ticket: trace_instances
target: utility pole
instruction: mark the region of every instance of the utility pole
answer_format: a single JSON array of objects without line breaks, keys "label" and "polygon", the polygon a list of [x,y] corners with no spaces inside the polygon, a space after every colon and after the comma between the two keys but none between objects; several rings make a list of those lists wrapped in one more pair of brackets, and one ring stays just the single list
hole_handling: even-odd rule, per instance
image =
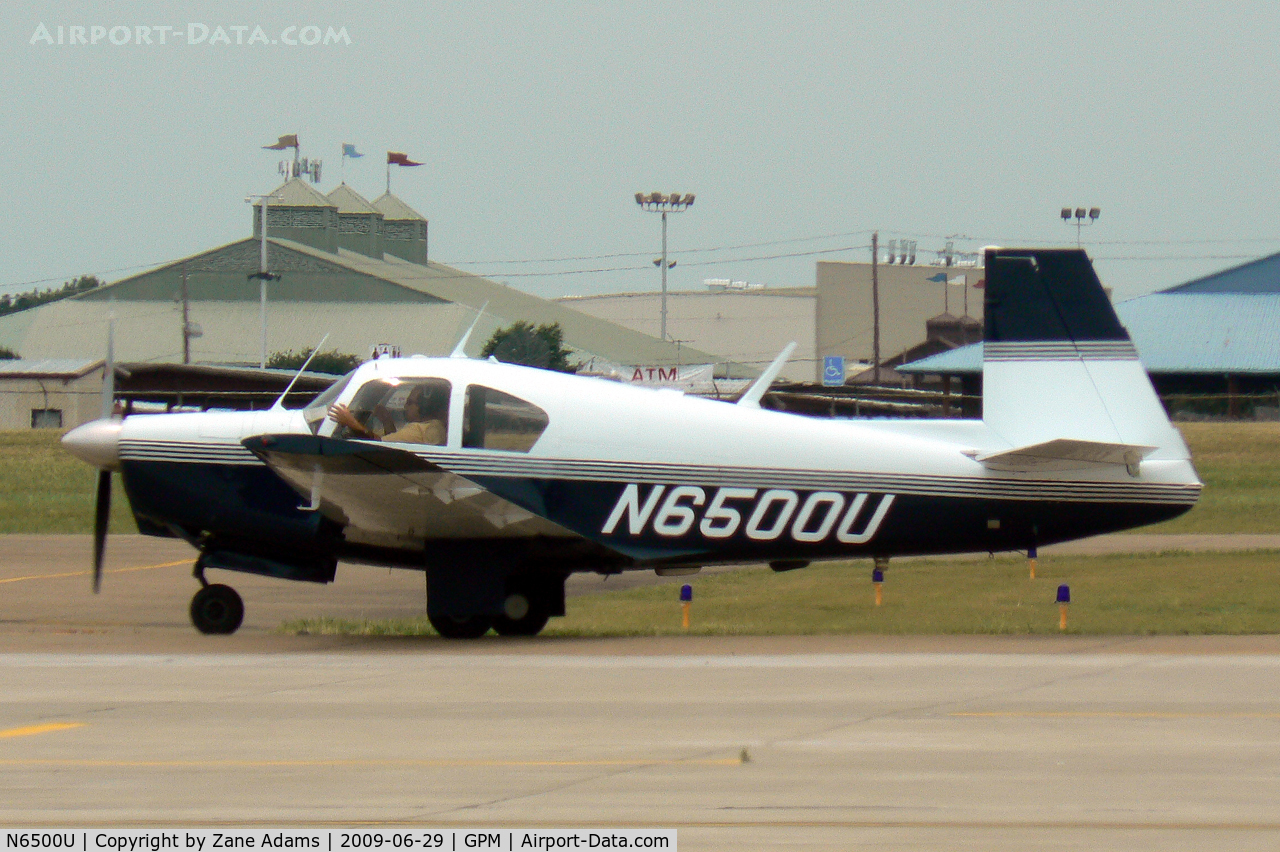
[{"label": "utility pole", "polygon": [[[270,279],[268,269],[268,239],[267,234],[269,197],[263,197],[261,207],[261,233],[259,277],[260,285],[260,309],[261,331],[260,369],[264,369],[266,361],[267,321],[266,313],[267,303],[267,284]],[[295,167],[297,162],[297,151],[295,147]]]},{"label": "utility pole", "polygon": [[669,268],[667,257],[667,211],[661,212],[662,232],[662,252],[660,261],[661,273],[661,306],[660,329],[660,337],[664,342],[668,339],[666,329],[667,323],[667,273]]},{"label": "utility pole", "polygon": [[282,200],[280,196],[268,195],[252,195],[245,198],[247,204],[256,199],[260,200],[261,221],[260,268],[257,273],[252,273],[247,276],[248,280],[260,280],[260,311],[261,333],[260,368],[265,368],[267,357],[267,282],[281,278],[278,274],[273,274],[268,271],[268,250],[267,227],[270,200]]},{"label": "utility pole", "polygon": [[190,340],[189,303],[187,269],[185,260],[182,265],[182,325],[183,347],[183,364],[190,364]]},{"label": "utility pole", "polygon": [[873,382],[877,387],[880,383],[880,321],[878,279],[878,231],[874,231],[872,237],[871,249],[872,253],[872,268],[873,324]]}]

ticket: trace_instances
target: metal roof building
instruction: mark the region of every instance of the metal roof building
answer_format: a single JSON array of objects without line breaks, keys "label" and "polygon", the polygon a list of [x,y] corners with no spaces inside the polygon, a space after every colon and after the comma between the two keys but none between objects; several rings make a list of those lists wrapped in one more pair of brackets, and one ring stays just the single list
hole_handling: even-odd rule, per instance
[{"label": "metal roof building", "polygon": [[1218,293],[1241,294],[1280,294],[1280,252],[1266,257],[1220,271],[1162,291],[1167,294],[1207,294]]},{"label": "metal roof building", "polygon": [[[1202,399],[1220,399],[1231,413],[1240,413],[1241,396],[1273,397],[1280,392],[1280,253],[1168,289],[1122,302],[1114,306],[1118,317],[1129,332],[1142,361],[1162,397],[1198,396]],[[978,343],[913,362],[898,368],[900,372],[976,378],[982,371],[982,344]]]},{"label": "metal roof building", "polygon": [[55,359],[48,358],[35,360],[0,360],[0,430],[16,430],[32,428],[64,428],[80,424],[101,415],[101,393],[104,363],[102,359],[71,358]]}]

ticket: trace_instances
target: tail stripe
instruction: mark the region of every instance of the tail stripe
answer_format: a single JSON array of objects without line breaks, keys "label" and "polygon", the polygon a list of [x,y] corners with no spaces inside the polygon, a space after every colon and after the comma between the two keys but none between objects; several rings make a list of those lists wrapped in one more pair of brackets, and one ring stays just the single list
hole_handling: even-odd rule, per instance
[{"label": "tail stripe", "polygon": [[991,361],[1129,360],[1138,360],[1138,353],[1130,341],[1055,341],[1037,342],[1015,341],[1011,342],[988,342],[984,344],[984,360]]}]

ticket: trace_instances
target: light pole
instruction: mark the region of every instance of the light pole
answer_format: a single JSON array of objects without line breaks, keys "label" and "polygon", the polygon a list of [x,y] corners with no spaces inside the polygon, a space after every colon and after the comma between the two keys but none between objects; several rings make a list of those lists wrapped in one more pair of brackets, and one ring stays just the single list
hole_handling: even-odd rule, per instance
[{"label": "light pole", "polygon": [[686,194],[674,193],[668,195],[655,192],[649,194],[635,193],[635,202],[644,210],[650,212],[662,212],[662,257],[655,262],[661,269],[661,315],[660,336],[663,341],[668,340],[666,327],[667,315],[667,270],[675,265],[675,261],[667,262],[667,213],[672,212],[681,212],[694,204],[695,196],[691,193]]},{"label": "light pole", "polygon": [[1077,228],[1077,247],[1081,248],[1081,230],[1086,224],[1093,225],[1100,216],[1100,208],[1092,207],[1087,210],[1082,207],[1075,208],[1063,207],[1060,214],[1064,223],[1072,224],[1070,221],[1074,215],[1075,220],[1074,224]]},{"label": "light pole", "polygon": [[270,200],[282,200],[282,196],[270,195],[250,195],[245,198],[246,203],[251,203],[256,199],[260,201],[261,215],[260,270],[256,273],[252,273],[247,276],[248,280],[260,280],[260,307],[261,335],[260,368],[265,368],[267,357],[267,323],[266,316],[267,294],[267,282],[274,280],[278,280],[280,276],[267,271],[268,263],[268,242],[267,237],[268,205]]}]

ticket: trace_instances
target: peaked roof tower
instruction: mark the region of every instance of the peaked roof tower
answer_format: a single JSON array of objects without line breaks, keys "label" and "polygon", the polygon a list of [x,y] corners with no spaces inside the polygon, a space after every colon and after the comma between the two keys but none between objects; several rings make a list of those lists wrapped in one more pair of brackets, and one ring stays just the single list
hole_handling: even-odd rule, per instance
[{"label": "peaked roof tower", "polygon": [[339,247],[378,259],[383,258],[383,246],[384,216],[368,201],[344,182],[327,195],[327,200],[338,207],[338,234],[337,239]]},{"label": "peaked roof tower", "polygon": [[371,203],[373,207],[384,216],[383,247],[384,251],[402,259],[419,264],[426,264],[428,259],[428,220],[389,191]]}]

